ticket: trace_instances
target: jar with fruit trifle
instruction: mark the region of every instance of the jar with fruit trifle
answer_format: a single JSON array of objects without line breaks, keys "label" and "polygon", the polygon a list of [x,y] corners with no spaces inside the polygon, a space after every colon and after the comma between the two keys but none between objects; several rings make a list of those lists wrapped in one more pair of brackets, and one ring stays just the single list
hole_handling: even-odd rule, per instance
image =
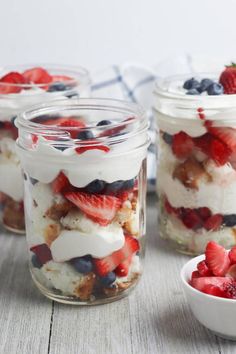
[{"label": "jar with fruit trifle", "polygon": [[[5,228],[16,233],[24,233],[25,228],[24,219],[23,192],[23,180],[19,160],[15,153],[15,140],[18,134],[14,122],[16,115],[28,107],[48,100],[57,99],[62,97],[70,99],[71,97],[81,95],[85,97],[89,95],[90,83],[89,77],[87,71],[82,68],[71,68],[50,65],[52,66],[38,67],[31,68],[28,66],[6,67],[0,71],[0,200],[1,220]],[[45,124],[49,121],[45,115]]]},{"label": "jar with fruit trifle", "polygon": [[158,161],[157,190],[159,198],[159,213],[160,233],[162,237],[168,239],[177,250],[192,254],[198,254],[203,252],[208,241],[213,240],[227,248],[236,244],[236,88],[233,77],[236,76],[236,69],[228,66],[222,73],[214,74],[200,74],[191,79],[186,76],[172,77],[161,80],[156,84],[154,109],[158,127]]},{"label": "jar with fruit trifle", "polygon": [[[146,157],[149,141],[147,133],[148,123],[143,111],[137,105],[114,100],[92,99],[72,99],[32,109],[20,115],[17,121],[19,132],[17,147],[24,173],[25,195],[26,232],[29,251],[30,269],[34,281],[43,294],[50,298],[61,302],[77,304],[97,304],[111,301],[124,296],[136,285],[142,272],[142,262],[144,247],[145,225]],[[49,124],[45,125],[45,114],[51,119]]]}]

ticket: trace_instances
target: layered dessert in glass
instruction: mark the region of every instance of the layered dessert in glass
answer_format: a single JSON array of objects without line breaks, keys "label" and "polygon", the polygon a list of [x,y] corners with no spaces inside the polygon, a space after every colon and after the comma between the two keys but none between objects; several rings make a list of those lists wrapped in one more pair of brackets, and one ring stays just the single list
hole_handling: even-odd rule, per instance
[{"label": "layered dessert in glass", "polygon": [[23,193],[23,180],[19,160],[15,153],[15,140],[18,134],[17,129],[14,124],[16,116],[22,111],[28,107],[38,103],[45,102],[52,99],[58,99],[65,96],[69,99],[76,96],[89,96],[90,85],[90,81],[88,73],[85,69],[79,67],[73,68],[52,65],[42,67],[36,66],[32,67],[28,66],[7,67],[0,70],[0,200],[1,220],[5,228],[15,233],[24,233],[25,227],[24,216]]},{"label": "layered dessert in glass", "polygon": [[144,250],[145,221],[146,167],[146,157],[149,141],[147,133],[148,123],[143,110],[136,105],[114,100],[90,99],[72,99],[32,109],[19,116],[17,123],[19,130],[19,137],[17,141],[17,149],[24,172],[26,228],[27,241],[29,250],[30,268],[33,279],[40,291],[48,297],[60,302],[76,304],[94,304],[108,302],[124,296],[136,285],[142,272],[142,261]]},{"label": "layered dessert in glass", "polygon": [[179,251],[191,254],[199,254],[203,252],[208,241],[212,240],[227,248],[236,244],[236,105],[236,70],[235,65],[228,66],[219,73],[197,74],[193,77],[185,76],[172,77],[161,80],[156,84],[154,111],[156,115],[158,130],[158,160],[157,191],[159,198],[159,212],[160,232],[161,236],[169,240],[174,247]]}]

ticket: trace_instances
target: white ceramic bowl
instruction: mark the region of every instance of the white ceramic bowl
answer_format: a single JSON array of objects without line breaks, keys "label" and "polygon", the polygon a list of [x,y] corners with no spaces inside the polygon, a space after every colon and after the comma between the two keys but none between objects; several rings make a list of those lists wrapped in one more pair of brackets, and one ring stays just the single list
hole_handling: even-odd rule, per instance
[{"label": "white ceramic bowl", "polygon": [[183,285],[184,291],[191,309],[194,315],[199,322],[219,336],[227,339],[236,340],[236,300],[231,299],[227,299],[214,296],[203,293],[190,286],[188,282],[191,278],[191,275],[194,270],[197,270],[197,265],[201,260],[205,259],[205,255],[201,255],[192,259],[186,263],[183,267],[181,271],[181,278]]}]

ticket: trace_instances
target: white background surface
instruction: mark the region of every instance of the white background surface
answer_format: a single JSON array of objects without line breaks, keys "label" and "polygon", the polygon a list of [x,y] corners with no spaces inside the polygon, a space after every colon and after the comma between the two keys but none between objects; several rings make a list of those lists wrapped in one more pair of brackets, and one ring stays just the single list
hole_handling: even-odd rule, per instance
[{"label": "white background surface", "polygon": [[230,0],[177,0],[45,0],[0,0],[0,65],[39,62],[55,62],[69,64],[80,64],[91,70],[103,69],[109,64],[129,62],[138,62],[147,65],[155,64],[166,57],[178,53],[197,53],[217,57],[223,54],[229,57],[235,54],[236,40],[235,22],[236,18],[236,0]]}]

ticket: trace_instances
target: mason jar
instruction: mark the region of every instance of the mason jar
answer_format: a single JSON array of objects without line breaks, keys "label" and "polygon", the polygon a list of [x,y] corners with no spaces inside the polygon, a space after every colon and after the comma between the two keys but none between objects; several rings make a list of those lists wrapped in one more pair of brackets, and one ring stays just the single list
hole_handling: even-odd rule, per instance
[{"label": "mason jar", "polygon": [[6,67],[0,71],[0,171],[0,218],[5,228],[15,233],[25,233],[23,194],[23,181],[20,164],[19,160],[15,152],[15,140],[18,134],[17,129],[14,124],[16,115],[30,106],[53,99],[57,99],[63,97],[69,99],[74,96],[89,97],[90,81],[88,73],[85,69],[78,67],[74,68],[59,66],[47,65],[43,67],[35,66],[30,69],[29,66]]},{"label": "mason jar", "polygon": [[[21,114],[17,120],[19,131],[17,147],[24,173],[26,232],[29,254],[29,264],[33,280],[41,292],[49,298],[60,302],[74,304],[98,304],[113,301],[126,295],[137,284],[142,272],[142,262],[144,254],[145,225],[146,167],[146,158],[149,141],[147,133],[148,123],[144,111],[137,105],[116,100],[102,99],[72,99],[33,108]],[[45,125],[45,114],[50,120],[51,124]]]},{"label": "mason jar", "polygon": [[[176,250],[189,254],[197,255],[204,252],[206,245],[211,239],[227,248],[231,247],[236,244],[236,94],[211,95],[201,94],[196,95],[186,94],[183,89],[183,83],[188,79],[186,75],[159,80],[155,87],[154,111],[158,128],[157,137],[158,144],[157,177],[157,192],[159,200],[158,214],[159,218],[159,231],[161,236],[169,241]],[[196,74],[198,81],[206,77],[216,81],[219,74]]]}]

